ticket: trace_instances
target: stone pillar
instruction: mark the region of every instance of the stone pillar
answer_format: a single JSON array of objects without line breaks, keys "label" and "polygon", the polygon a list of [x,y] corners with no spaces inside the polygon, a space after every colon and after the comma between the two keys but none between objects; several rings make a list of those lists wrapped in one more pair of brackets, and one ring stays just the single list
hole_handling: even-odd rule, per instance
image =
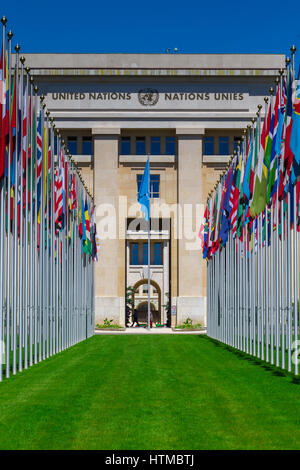
[{"label": "stone pillar", "polygon": [[198,237],[198,233],[203,216],[203,206],[204,202],[202,192],[202,142],[204,133],[204,129],[194,128],[177,128],[176,133],[178,137],[178,224],[181,229],[178,235],[178,286],[177,309],[177,324],[181,323],[188,317],[192,318],[194,323],[200,322],[204,325],[206,314],[206,273],[202,258],[201,243]]},{"label": "stone pillar", "polygon": [[[170,292],[169,270],[169,241],[164,241],[163,244],[163,285],[162,300],[162,304],[165,305],[170,301],[171,303]],[[165,323],[167,319],[165,308],[163,308],[162,315],[162,323]]]},{"label": "stone pillar", "polygon": [[[119,285],[119,251],[118,228],[118,146],[120,132],[120,128],[98,128],[92,130],[94,145],[94,196],[96,207],[96,213],[97,229],[100,240],[100,249],[98,255],[98,263],[95,263],[95,315],[96,323],[103,323],[104,318],[112,319],[116,323],[124,323],[124,293],[121,299]],[[125,278],[125,248],[124,250],[123,278]]]}]

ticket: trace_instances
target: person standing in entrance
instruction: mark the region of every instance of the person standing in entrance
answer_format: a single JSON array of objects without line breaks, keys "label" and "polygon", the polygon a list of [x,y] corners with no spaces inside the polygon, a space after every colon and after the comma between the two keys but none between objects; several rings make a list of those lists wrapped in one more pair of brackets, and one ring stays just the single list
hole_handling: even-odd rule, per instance
[{"label": "person standing in entrance", "polygon": [[133,322],[131,326],[132,327],[136,326],[139,327],[138,318],[137,312],[138,311],[134,310],[133,317]]}]

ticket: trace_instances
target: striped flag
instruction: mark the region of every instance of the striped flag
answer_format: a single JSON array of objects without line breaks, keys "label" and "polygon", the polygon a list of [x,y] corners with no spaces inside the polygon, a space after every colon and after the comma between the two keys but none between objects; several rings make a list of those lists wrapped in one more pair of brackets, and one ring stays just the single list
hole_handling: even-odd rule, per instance
[{"label": "striped flag", "polygon": [[40,112],[38,121],[37,132],[37,143],[36,141],[37,147],[37,203],[38,219],[38,223],[40,223],[40,214],[41,192],[41,184],[42,162],[42,147],[41,122],[42,118],[41,116],[41,112]]},{"label": "striped flag", "polygon": [[87,200],[86,198],[85,203],[85,218],[86,234],[86,238],[84,247],[84,251],[86,254],[90,254],[92,257],[91,233],[90,235],[90,225],[89,212]]},{"label": "striped flag", "polygon": [[64,207],[63,198],[63,193],[64,171],[64,166],[63,149],[61,149],[59,160],[59,164],[55,174],[55,220],[54,220],[57,232],[62,229],[64,225],[63,216]]}]

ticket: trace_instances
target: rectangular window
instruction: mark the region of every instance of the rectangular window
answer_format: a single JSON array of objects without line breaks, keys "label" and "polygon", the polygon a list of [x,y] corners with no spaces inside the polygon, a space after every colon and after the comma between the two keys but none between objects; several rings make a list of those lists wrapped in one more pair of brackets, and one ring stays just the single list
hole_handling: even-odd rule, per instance
[{"label": "rectangular window", "polygon": [[219,137],[219,155],[229,155],[229,137]]},{"label": "rectangular window", "polygon": [[75,136],[72,136],[68,137],[68,148],[70,152],[71,155],[76,155],[78,154],[77,149],[77,137]]},{"label": "rectangular window", "polygon": [[153,198],[159,198],[160,180],[160,175],[150,175],[150,196]]},{"label": "rectangular window", "polygon": [[212,137],[206,136],[208,137],[204,137],[204,155],[214,155],[214,137]]},{"label": "rectangular window", "polygon": [[147,265],[148,263],[148,243],[143,243],[143,265]]},{"label": "rectangular window", "polygon": [[138,243],[132,243],[131,246],[131,257],[130,264],[133,265],[138,265],[139,263],[139,247]]},{"label": "rectangular window", "polygon": [[145,137],[136,137],[136,155],[145,155],[146,153],[146,141]]},{"label": "rectangular window", "polygon": [[131,153],[131,141],[130,137],[121,137],[121,147],[120,152],[121,150],[121,155],[130,155]]},{"label": "rectangular window", "polygon": [[159,136],[154,136],[152,137],[151,138],[151,155],[160,155],[161,153],[161,148],[160,146],[161,140]]},{"label": "rectangular window", "polygon": [[234,149],[232,150],[237,150],[238,144],[239,140],[240,142],[240,137],[234,137]]},{"label": "rectangular window", "polygon": [[165,139],[165,154],[168,155],[175,155],[176,153],[176,142],[175,137],[169,136],[168,135]]},{"label": "rectangular window", "polygon": [[92,155],[92,137],[86,136],[85,135],[82,139],[82,154],[85,155]]},{"label": "rectangular window", "polygon": [[143,294],[148,294],[148,285],[147,284],[143,284],[143,291],[142,289]]},{"label": "rectangular window", "polygon": [[[160,182],[160,175],[151,175],[150,173],[150,197],[153,198],[159,198]],[[142,176],[144,175],[137,175],[137,192],[139,192],[142,179]]]},{"label": "rectangular window", "polygon": [[155,242],[154,245],[154,264],[157,265],[161,265],[163,264],[162,259],[162,244],[157,242]]}]

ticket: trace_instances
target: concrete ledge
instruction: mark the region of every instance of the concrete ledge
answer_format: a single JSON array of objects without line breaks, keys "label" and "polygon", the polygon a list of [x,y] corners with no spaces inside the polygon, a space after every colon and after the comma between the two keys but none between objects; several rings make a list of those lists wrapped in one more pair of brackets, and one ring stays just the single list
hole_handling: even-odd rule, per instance
[{"label": "concrete ledge", "polygon": [[172,327],[172,331],[179,332],[184,332],[188,333],[190,332],[194,332],[198,331],[199,332],[206,331],[206,327],[198,328],[178,328]]},{"label": "concrete ledge", "polygon": [[176,135],[204,135],[205,131],[205,129],[203,128],[176,128]]},{"label": "concrete ledge", "polygon": [[97,332],[98,331],[126,331],[126,328],[125,327],[117,328],[99,328],[95,327],[95,331]]},{"label": "concrete ledge", "polygon": [[116,127],[117,128],[107,128],[101,127],[103,128],[92,128],[92,135],[120,135],[121,131],[121,129]]},{"label": "concrete ledge", "polygon": [[[147,160],[147,155],[119,155],[119,162],[122,163],[145,163]],[[151,164],[152,163],[174,163],[175,161],[175,155],[151,155],[149,159]]]},{"label": "concrete ledge", "polygon": [[205,154],[202,158],[202,162],[205,163],[222,163],[226,164],[230,161],[231,157],[230,155],[226,156],[227,155],[221,156],[223,155],[219,155],[205,156]]},{"label": "concrete ledge", "polygon": [[73,155],[72,157],[75,162],[84,163],[91,163],[92,159],[92,156],[90,155]]}]

